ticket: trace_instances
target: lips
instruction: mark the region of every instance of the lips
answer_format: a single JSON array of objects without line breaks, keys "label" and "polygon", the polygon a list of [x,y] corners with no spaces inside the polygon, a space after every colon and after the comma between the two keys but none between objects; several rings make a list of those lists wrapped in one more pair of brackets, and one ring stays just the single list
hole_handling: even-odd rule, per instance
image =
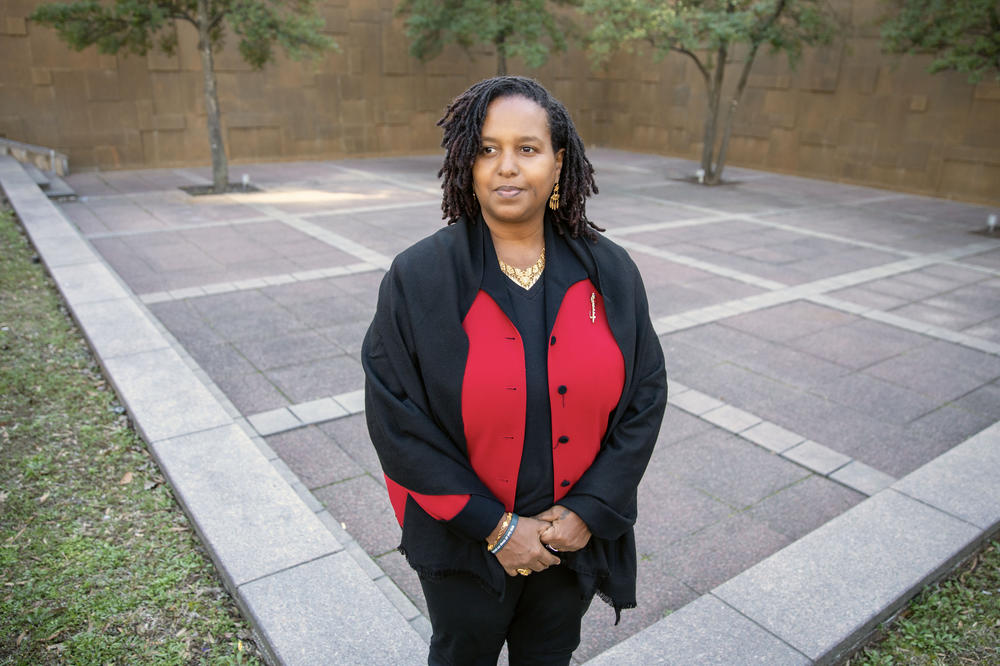
[{"label": "lips", "polygon": [[495,189],[494,191],[499,197],[507,198],[516,196],[522,192],[523,190],[520,188],[512,186],[502,186]]}]

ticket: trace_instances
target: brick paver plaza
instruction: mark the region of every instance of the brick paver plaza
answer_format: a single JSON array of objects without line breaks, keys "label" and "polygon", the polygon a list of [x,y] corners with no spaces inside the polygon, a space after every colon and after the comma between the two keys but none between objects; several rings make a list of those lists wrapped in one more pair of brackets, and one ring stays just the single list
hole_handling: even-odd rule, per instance
[{"label": "brick paver plaza", "polygon": [[[731,168],[728,185],[706,189],[683,180],[696,167],[688,161],[598,149],[591,152],[601,193],[588,206],[589,215],[628,250],[640,268],[667,361],[671,402],[638,500],[639,609],[625,612],[617,628],[610,607],[593,602],[576,659],[583,662],[719,586],[1000,420],[1000,238],[984,234],[989,208],[886,191]],[[438,156],[233,166],[233,180],[246,173],[264,192],[190,198],[177,187],[206,182],[207,168],[74,174],[67,179],[81,198],[59,207],[168,332],[214,394],[251,434],[314,511],[327,513],[337,537],[360,547],[392,581],[424,613],[419,582],[395,548],[400,538],[364,421],[359,346],[375,306],[379,282],[393,255],[440,227]],[[422,615],[403,613],[425,639],[429,628]]]}]

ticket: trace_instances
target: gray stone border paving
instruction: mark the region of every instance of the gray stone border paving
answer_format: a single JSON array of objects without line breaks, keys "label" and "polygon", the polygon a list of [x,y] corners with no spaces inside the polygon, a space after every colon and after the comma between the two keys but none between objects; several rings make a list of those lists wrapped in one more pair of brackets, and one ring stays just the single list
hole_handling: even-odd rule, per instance
[{"label": "gray stone border paving", "polygon": [[[624,247],[764,289],[764,293],[655,319],[654,325],[658,334],[668,333],[767,307],[796,300],[805,300],[950,342],[988,353],[1000,354],[1000,344],[965,334],[828,296],[827,292],[901,274],[936,264],[954,264],[957,259],[997,248],[993,242],[979,242],[935,253],[923,253],[908,251],[828,233],[804,229],[758,218],[760,214],[750,215],[743,213],[726,214],[710,208],[688,204],[678,204],[707,215],[690,219],[632,225],[612,230],[607,233]],[[737,220],[903,256],[899,261],[792,286],[682,255],[622,237],[637,233]],[[1000,271],[972,264],[959,264],[965,268],[992,275],[1000,275]],[[650,198],[634,194],[638,198]]]},{"label": "gray stone border paving", "polygon": [[[149,229],[132,229],[116,231],[97,232],[85,233],[86,238],[90,241],[169,233],[174,233],[186,231],[192,231],[230,226],[238,226],[271,222],[275,221],[269,217],[261,216],[226,221],[210,222],[198,224],[177,225],[172,227]],[[92,195],[77,198],[79,203],[85,203],[89,201],[124,197],[132,199],[134,195]]]},{"label": "gray stone border paving", "polygon": [[384,270],[389,270],[392,258],[362,245],[348,238],[308,221],[297,215],[282,210],[276,207],[250,203],[251,207],[295,229],[327,244],[336,249],[356,257],[361,260]]},{"label": "gray stone border paving", "polygon": [[[172,226],[164,228],[123,230],[119,231],[95,232],[86,234],[87,240],[93,240],[168,233],[172,233],[230,226],[237,226],[276,221],[271,216],[261,216],[231,220]],[[298,213],[297,217],[308,219],[312,217],[328,217],[394,210],[438,204],[434,201],[416,201],[405,203],[338,208],[327,210]],[[90,195],[79,198],[79,202],[84,203],[94,200],[121,198],[134,198],[136,193],[129,194],[103,195]],[[210,184],[210,181],[200,180],[200,184]],[[225,196],[234,197],[230,194]]]},{"label": "gray stone border paving", "polygon": [[617,244],[627,249],[632,249],[643,253],[707,272],[719,276],[731,279],[763,289],[772,291],[790,288],[786,284],[741,271],[721,266],[673,252],[609,234]]},{"label": "gray stone border paving", "polygon": [[248,416],[247,420],[260,436],[268,436],[309,425],[364,412],[364,390],[353,391],[276,409]]},{"label": "gray stone border paving", "polygon": [[749,412],[732,406],[678,382],[671,381],[668,403],[690,414],[713,424],[741,438],[814,472],[870,497],[895,482],[895,478],[852,458],[761,418]]},{"label": "gray stone border paving", "polygon": [[209,295],[228,293],[271,286],[351,275],[382,269],[365,261],[346,265],[265,276],[234,281],[227,281],[173,290],[147,293],[137,296],[146,305]]},{"label": "gray stone border paving", "polygon": [[0,157],[0,184],[107,375],[214,562],[227,588],[260,638],[263,651],[270,661],[283,664],[350,663],[422,664],[426,646],[417,617],[408,601],[354,540],[324,512],[318,514],[298,494],[239,423],[237,415],[218,400],[159,329],[143,306],[12,157]]},{"label": "gray stone border paving", "polygon": [[786,286],[702,261],[688,258],[640,243],[615,239],[625,247],[769,290],[762,293],[654,319],[654,329],[659,336],[757,310],[799,300],[805,300],[918,333],[993,354],[1000,354],[1000,344],[948,329],[828,296],[826,292],[840,289],[938,264],[949,263],[954,259],[979,253],[996,247],[995,242],[976,243],[946,251],[909,258],[880,266],[855,271],[794,286]]},{"label": "gray stone border paving", "polygon": [[[869,497],[895,482],[895,478],[852,458],[752,414],[675,381],[670,381],[669,404],[816,473],[835,481]],[[246,420],[260,436],[268,436],[323,422],[346,417],[364,412],[364,391],[358,390],[247,416]]]},{"label": "gray stone border paving", "polygon": [[996,343],[950,329],[921,322],[908,318],[823,295],[815,295],[805,299],[812,302],[866,318],[888,324],[892,326],[938,339],[955,343],[973,349],[1000,356],[1000,343]]},{"label": "gray stone border paving", "polygon": [[[798,227],[760,218],[764,216],[792,213],[803,208],[781,208],[751,213],[719,211],[715,209],[686,202],[673,202],[662,198],[639,194],[627,188],[626,190],[631,196],[664,205],[671,204],[712,216],[723,216],[727,220],[737,220],[768,227],[785,230],[801,235],[820,238],[903,256],[921,256],[923,253],[893,247],[861,240],[847,236]],[[903,198],[910,195],[901,194],[883,197],[869,197],[846,202],[833,202],[817,205],[809,204],[808,209],[812,211],[843,206],[854,206]],[[669,228],[670,222],[630,226],[617,229],[612,233],[635,233],[639,227],[646,227],[641,231]],[[921,216],[905,212],[898,212],[897,215],[917,220],[923,220]]]},{"label": "gray stone border paving", "polygon": [[[195,370],[146,310],[12,158],[0,158],[0,184],[114,385],[241,608],[261,637],[265,652],[277,663],[301,664],[327,662],[422,663],[428,626],[417,610],[329,514],[312,506],[287,482],[290,472],[268,462],[268,448],[203,375]],[[746,439],[868,494],[870,498],[669,616],[587,662],[591,664],[650,663],[833,663],[926,584],[944,573],[1000,527],[1000,500],[995,493],[995,479],[1000,477],[1000,422],[990,427],[883,490],[880,473],[777,426],[674,382],[672,403]],[[286,408],[300,424],[332,412],[324,400]],[[732,310],[724,304],[695,315],[708,321]]]},{"label": "gray stone border paving", "polygon": [[[942,576],[1000,528],[1000,499],[996,494],[995,480],[1000,474],[1000,424],[995,424],[722,585],[587,663],[600,666],[627,663],[727,664],[738,663],[795,664],[833,664],[847,655],[882,622],[891,617],[926,584]],[[697,628],[692,628],[692,617],[697,617]]]},{"label": "gray stone border paving", "polygon": [[1000,269],[995,269],[987,266],[968,263],[962,263],[955,261],[950,261],[948,262],[943,262],[950,265],[964,269],[982,273],[993,276],[1000,277]]},{"label": "gray stone border paving", "polygon": [[441,190],[440,186],[427,187],[397,178],[341,165],[331,164],[333,168],[342,172],[358,176],[366,180],[388,183],[402,188],[420,192],[436,196],[441,194]]}]

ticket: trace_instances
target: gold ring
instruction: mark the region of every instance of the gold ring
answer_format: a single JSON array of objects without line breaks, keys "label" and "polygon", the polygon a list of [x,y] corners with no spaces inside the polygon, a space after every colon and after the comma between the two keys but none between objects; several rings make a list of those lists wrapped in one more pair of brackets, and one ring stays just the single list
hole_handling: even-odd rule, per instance
[{"label": "gold ring", "polygon": [[516,569],[517,573],[524,576],[527,576],[533,572],[530,569],[526,568],[520,568]]}]

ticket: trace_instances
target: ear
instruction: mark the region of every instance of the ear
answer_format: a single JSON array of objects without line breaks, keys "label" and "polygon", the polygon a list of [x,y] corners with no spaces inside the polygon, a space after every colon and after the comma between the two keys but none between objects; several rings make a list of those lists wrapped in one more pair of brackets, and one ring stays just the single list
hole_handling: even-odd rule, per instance
[{"label": "ear", "polygon": [[559,150],[556,154],[555,158],[556,172],[556,178],[555,180],[557,184],[560,179],[561,174],[561,170],[565,153],[565,148]]}]

